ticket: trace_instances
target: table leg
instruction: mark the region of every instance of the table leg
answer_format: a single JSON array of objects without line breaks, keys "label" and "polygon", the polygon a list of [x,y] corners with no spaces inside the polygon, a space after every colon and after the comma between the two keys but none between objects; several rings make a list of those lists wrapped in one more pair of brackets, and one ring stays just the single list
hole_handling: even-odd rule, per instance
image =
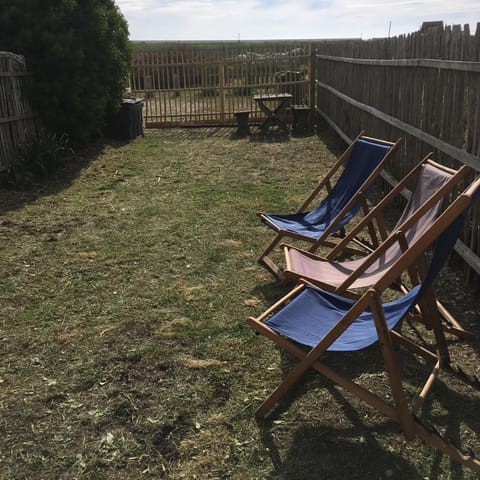
[{"label": "table leg", "polygon": [[259,127],[262,133],[266,133],[271,126],[277,125],[283,130],[287,133],[290,132],[288,126],[279,118],[279,114],[285,110],[288,105],[288,99],[283,99],[275,109],[271,109],[264,104],[263,100],[258,102],[260,108],[267,116],[263,123]]}]

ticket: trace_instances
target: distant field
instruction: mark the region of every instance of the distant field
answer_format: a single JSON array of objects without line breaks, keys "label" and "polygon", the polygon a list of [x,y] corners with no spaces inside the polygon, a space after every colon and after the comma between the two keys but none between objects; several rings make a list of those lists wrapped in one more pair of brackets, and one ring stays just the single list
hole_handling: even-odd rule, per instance
[{"label": "distant field", "polygon": [[290,45],[297,45],[300,47],[313,42],[337,41],[332,39],[283,39],[281,40],[247,40],[235,41],[231,40],[219,41],[131,41],[134,51],[156,50],[175,47],[179,45],[205,49],[208,48],[218,48],[224,46],[232,47],[237,46],[244,48],[251,45],[253,47],[262,47],[274,45],[281,45],[285,44]]}]

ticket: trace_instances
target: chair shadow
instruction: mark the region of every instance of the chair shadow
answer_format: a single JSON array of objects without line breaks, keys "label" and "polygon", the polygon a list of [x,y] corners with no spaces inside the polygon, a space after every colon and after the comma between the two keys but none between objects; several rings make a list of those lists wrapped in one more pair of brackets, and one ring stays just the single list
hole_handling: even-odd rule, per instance
[{"label": "chair shadow", "polygon": [[[301,480],[307,478],[364,480],[372,478],[403,478],[411,480],[419,480],[424,478],[415,468],[399,455],[388,451],[378,443],[373,433],[394,434],[397,427],[394,423],[385,423],[380,426],[366,427],[354,409],[337,389],[330,385],[326,387],[340,406],[347,420],[353,426],[339,427],[312,425],[304,425],[296,430],[291,444],[283,459],[281,453],[282,446],[277,443],[274,430],[274,417],[258,422],[262,444],[268,449],[274,469],[268,478],[275,479]],[[282,408],[288,408],[286,404],[282,404]]]},{"label": "chair shadow", "polygon": [[[256,283],[251,290],[251,294],[261,298],[265,300],[265,305],[269,305],[279,300],[290,291],[295,287],[296,283],[284,281],[273,276],[273,273],[271,276],[271,281],[264,282],[260,283]],[[258,268],[262,268],[260,265]]]},{"label": "chair shadow", "polygon": [[[397,454],[387,451],[374,437],[378,434],[398,436],[398,442],[402,441],[402,433],[399,424],[386,420],[382,424],[366,425],[356,410],[342,394],[342,390],[336,387],[327,379],[310,370],[282,399],[267,418],[258,422],[262,443],[270,453],[274,470],[269,478],[274,479],[284,478],[289,480],[307,478],[344,479],[384,478],[389,475],[393,478],[424,479],[422,475],[407,461]],[[478,395],[474,397],[459,392],[442,381],[437,380],[422,409],[421,420],[428,426],[432,424],[442,431],[443,436],[458,446],[462,445],[461,435],[466,425],[473,432],[480,431],[480,420],[478,416]],[[350,428],[334,428],[330,426],[311,425],[299,427],[293,436],[294,440],[283,460],[273,432],[276,419],[291,408],[293,403],[309,390],[325,388],[340,407]],[[381,359],[373,357],[374,348],[366,350],[363,359],[346,358],[346,353],[327,353],[326,363],[337,371],[342,364],[346,365],[350,376],[383,371]],[[428,478],[434,480],[444,478],[445,468],[441,466],[447,456],[432,447],[432,457]],[[414,357],[407,355],[408,363],[400,354],[400,362],[411,372],[415,370],[420,377],[426,372],[425,366]],[[458,463],[450,459],[449,473],[452,480],[461,480],[465,478],[465,469]],[[295,361],[282,349],[281,365],[286,375],[293,367]],[[465,451],[469,447],[479,452],[478,446],[462,444]],[[459,380],[445,374],[454,384]],[[358,442],[360,433],[364,441]]]}]

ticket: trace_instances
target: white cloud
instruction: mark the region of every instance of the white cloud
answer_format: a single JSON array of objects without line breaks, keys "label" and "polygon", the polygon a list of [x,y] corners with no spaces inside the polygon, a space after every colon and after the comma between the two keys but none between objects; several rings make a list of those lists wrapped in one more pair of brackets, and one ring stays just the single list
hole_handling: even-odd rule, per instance
[{"label": "white cloud", "polygon": [[345,0],[247,0],[240,2],[232,0],[116,0],[118,5],[129,23],[131,38],[135,40],[182,40],[237,39],[239,32],[242,39],[311,38],[372,37],[387,36],[391,21],[391,35],[397,35],[417,30],[423,21],[442,20],[447,24],[470,23],[472,27],[480,20],[480,2],[472,0],[460,0],[455,2],[439,0],[428,1],[402,0],[364,0],[359,3]]}]

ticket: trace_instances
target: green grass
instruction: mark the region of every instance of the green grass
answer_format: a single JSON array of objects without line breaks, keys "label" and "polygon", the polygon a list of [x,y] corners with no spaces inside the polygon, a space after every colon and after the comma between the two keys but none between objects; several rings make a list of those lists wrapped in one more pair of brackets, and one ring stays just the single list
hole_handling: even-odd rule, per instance
[{"label": "green grass", "polygon": [[180,46],[187,47],[191,49],[206,50],[218,50],[224,48],[256,48],[284,46],[302,47],[312,42],[318,42],[323,40],[304,39],[300,40],[292,39],[284,39],[280,40],[243,40],[240,42],[236,40],[210,41],[130,41],[134,51],[155,51],[163,49],[175,49]]},{"label": "green grass", "polygon": [[[234,139],[228,129],[155,130],[129,144],[106,143],[84,153],[45,185],[27,192],[0,191],[0,339],[3,347],[0,368],[0,479],[298,479],[309,478],[342,479],[474,479],[474,475],[420,442],[406,443],[397,427],[316,375],[308,375],[267,420],[256,423],[253,411],[293,365],[289,358],[245,326],[244,317],[258,314],[286,291],[255,260],[272,236],[254,214],[258,210],[292,211],[344,147],[329,130],[308,138]],[[470,443],[478,448],[480,395],[447,379],[434,390],[438,399],[426,404],[441,429],[470,436]],[[462,274],[449,269],[440,287],[464,322],[475,328],[476,306],[473,294],[462,288]],[[373,348],[354,356],[331,356],[335,366],[346,365],[354,376],[368,383],[380,380],[379,391],[385,391],[381,364]],[[478,347],[451,341],[467,370],[478,369]],[[405,361],[408,370],[418,367]]]}]

